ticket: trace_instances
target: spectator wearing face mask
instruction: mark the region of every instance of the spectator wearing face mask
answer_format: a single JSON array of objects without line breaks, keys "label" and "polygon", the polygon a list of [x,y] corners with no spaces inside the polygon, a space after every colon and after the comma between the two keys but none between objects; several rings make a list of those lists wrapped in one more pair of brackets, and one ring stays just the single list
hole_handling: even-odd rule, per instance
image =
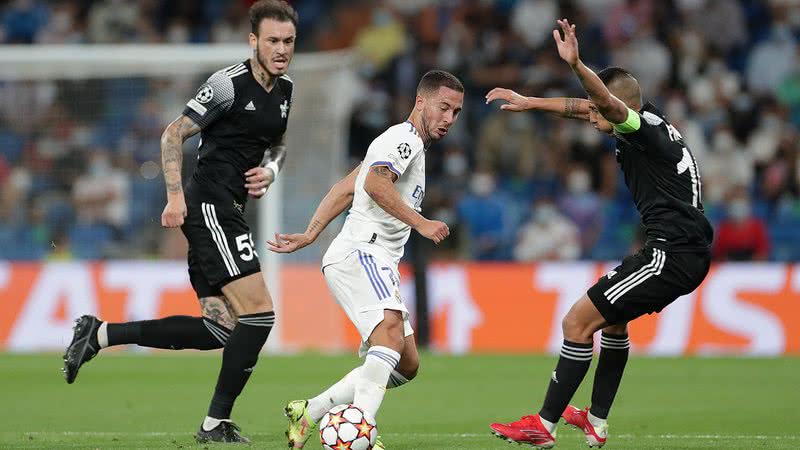
[{"label": "spectator wearing face mask", "polygon": [[603,224],[600,196],[591,190],[592,181],[589,173],[583,165],[575,164],[567,173],[565,179],[566,192],[558,199],[558,206],[571,221],[577,225],[580,232],[582,253],[586,255],[591,251],[598,237]]},{"label": "spectator wearing face mask", "polygon": [[547,197],[542,197],[534,204],[532,218],[522,226],[518,235],[518,241],[514,249],[514,258],[518,261],[551,260],[574,260],[580,257],[581,249],[578,228],[561,213],[551,199]]},{"label": "spectator wearing face mask", "polygon": [[461,222],[466,226],[469,238],[468,247],[472,258],[478,260],[500,260],[511,259],[510,236],[513,229],[513,225],[508,200],[502,193],[497,190],[495,177],[492,172],[485,170],[480,170],[473,175],[470,182],[470,193],[461,199],[457,207],[457,212]]},{"label": "spectator wearing face mask", "polygon": [[744,187],[738,187],[731,195],[727,207],[727,217],[721,221],[717,229],[717,238],[713,246],[713,255],[715,259],[725,261],[740,261],[765,260],[769,257],[770,243],[766,225],[763,220],[752,215],[750,200]]}]

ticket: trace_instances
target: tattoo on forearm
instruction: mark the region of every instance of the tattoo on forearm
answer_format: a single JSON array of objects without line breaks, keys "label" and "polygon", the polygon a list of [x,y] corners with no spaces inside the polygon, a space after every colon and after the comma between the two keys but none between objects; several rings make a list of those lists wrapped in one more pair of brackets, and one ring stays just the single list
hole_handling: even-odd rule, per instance
[{"label": "tattoo on forearm", "polygon": [[182,154],[182,141],[180,137],[180,125],[174,129],[171,127],[166,131],[162,143],[162,165],[166,188],[169,193],[178,193],[182,191],[181,178]]},{"label": "tattoo on forearm", "polygon": [[578,99],[572,98],[565,99],[564,112],[565,117],[571,118],[579,116],[579,108],[580,104]]},{"label": "tattoo on forearm", "polygon": [[322,226],[322,222],[316,219],[309,225],[307,232],[308,231],[309,233],[313,233]]},{"label": "tattoo on forearm", "polygon": [[394,182],[394,178],[395,174],[389,168],[385,166],[374,166],[371,171],[377,175],[386,178],[393,182]]},{"label": "tattoo on forearm", "polygon": [[200,131],[199,126],[192,122],[189,118],[182,116],[167,128],[162,136],[161,144],[162,150],[162,168],[165,180],[167,191],[171,193],[177,193],[182,191],[181,178],[181,172],[183,151],[182,146],[184,141]]},{"label": "tattoo on forearm", "polygon": [[280,169],[283,169],[284,164],[286,157],[287,149],[285,145],[280,143],[270,148],[267,152],[266,152],[261,164],[262,167],[264,167],[271,161],[275,161]]}]

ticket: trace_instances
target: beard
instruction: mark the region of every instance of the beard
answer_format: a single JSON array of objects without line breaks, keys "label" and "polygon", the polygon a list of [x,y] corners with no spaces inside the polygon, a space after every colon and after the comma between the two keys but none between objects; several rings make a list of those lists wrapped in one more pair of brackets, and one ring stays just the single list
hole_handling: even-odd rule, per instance
[{"label": "beard", "polygon": [[[260,43],[257,43],[255,53],[255,58],[260,67],[271,77],[278,77],[284,73],[278,72],[274,72],[270,70],[267,64],[267,59],[263,58],[260,49]],[[288,62],[291,61],[287,58],[287,63],[286,65],[288,69]]]}]

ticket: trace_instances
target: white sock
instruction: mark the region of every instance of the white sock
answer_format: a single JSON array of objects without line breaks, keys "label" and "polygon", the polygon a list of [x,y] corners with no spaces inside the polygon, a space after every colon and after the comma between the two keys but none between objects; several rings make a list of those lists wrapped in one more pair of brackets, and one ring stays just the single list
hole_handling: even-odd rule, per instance
[{"label": "white sock", "polygon": [[399,353],[387,347],[379,346],[374,346],[369,349],[364,363],[362,367],[360,376],[356,385],[353,404],[375,417],[384,397],[389,376],[399,362],[400,357]]},{"label": "white sock", "polygon": [[397,371],[393,370],[390,375],[389,380],[386,387],[389,389],[396,388],[405,384],[410,381]]},{"label": "white sock", "polygon": [[599,418],[595,416],[590,412],[588,412],[587,417],[588,421],[596,428],[600,428],[604,426],[607,426],[607,419],[605,419]]},{"label": "white sock", "polygon": [[555,431],[558,423],[554,423],[547,420],[539,416],[540,421],[552,436],[555,437]]},{"label": "white sock", "polygon": [[204,431],[209,431],[215,428],[222,422],[230,422],[230,419],[216,419],[209,416],[206,416],[203,422],[202,427]]},{"label": "white sock", "polygon": [[361,367],[359,366],[351,371],[339,381],[317,396],[308,400],[308,406],[309,414],[314,422],[319,422],[326,412],[336,405],[353,403],[356,382],[360,374]]},{"label": "white sock", "polygon": [[108,323],[106,322],[102,322],[97,331],[96,336],[101,349],[109,346],[108,341],[107,327]]}]

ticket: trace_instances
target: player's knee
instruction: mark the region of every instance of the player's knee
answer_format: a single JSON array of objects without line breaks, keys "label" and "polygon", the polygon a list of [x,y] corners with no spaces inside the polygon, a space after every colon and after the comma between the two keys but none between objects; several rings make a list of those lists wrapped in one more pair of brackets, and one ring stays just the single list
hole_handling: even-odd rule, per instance
[{"label": "player's knee", "polygon": [[562,331],[565,339],[574,342],[585,342],[592,339],[593,332],[589,331],[589,326],[581,320],[580,316],[571,310],[562,320]]},{"label": "player's knee", "polygon": [[627,334],[628,330],[627,329],[627,323],[621,323],[623,324],[610,325],[602,329],[603,333],[615,335],[622,335]]},{"label": "player's knee", "polygon": [[402,375],[407,381],[411,381],[417,376],[419,369],[419,357],[413,358],[408,358],[401,360],[399,365],[397,366],[396,371]]},{"label": "player's knee", "polygon": [[402,317],[399,312],[387,311],[385,314],[384,319],[376,328],[373,332],[369,342],[373,345],[380,345],[388,347],[400,353],[403,351],[405,342],[404,335],[404,326]]}]

